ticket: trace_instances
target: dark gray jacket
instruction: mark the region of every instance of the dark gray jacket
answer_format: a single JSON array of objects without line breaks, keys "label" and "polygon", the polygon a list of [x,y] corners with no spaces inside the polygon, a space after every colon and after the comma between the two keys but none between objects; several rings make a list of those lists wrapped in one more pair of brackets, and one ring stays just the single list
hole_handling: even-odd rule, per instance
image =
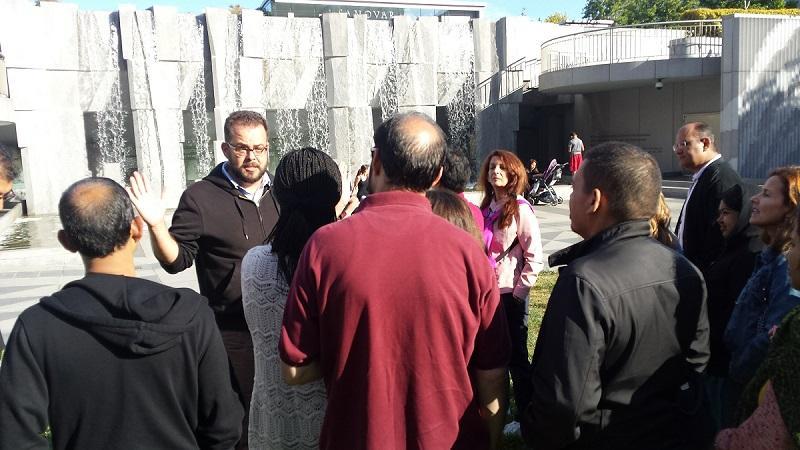
[{"label": "dark gray jacket", "polygon": [[[591,238],[550,256],[550,266],[568,264],[561,269],[544,316],[532,361],[532,399],[522,428],[527,439],[536,448],[654,449],[659,448],[693,448],[682,439],[690,435],[683,426],[694,419],[680,412],[695,407],[697,398],[681,394],[681,386],[704,370],[709,354],[704,282],[699,270],[681,255],[649,237],[649,224],[645,219],[618,224]],[[685,394],[698,394],[692,389]]]}]

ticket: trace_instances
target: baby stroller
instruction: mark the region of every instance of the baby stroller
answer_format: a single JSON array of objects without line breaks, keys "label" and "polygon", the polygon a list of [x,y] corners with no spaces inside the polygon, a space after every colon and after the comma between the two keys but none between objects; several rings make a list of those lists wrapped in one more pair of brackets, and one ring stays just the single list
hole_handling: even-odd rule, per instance
[{"label": "baby stroller", "polygon": [[553,187],[562,177],[562,173],[567,163],[558,164],[556,159],[552,159],[547,168],[542,175],[536,177],[530,180],[531,188],[529,192],[525,196],[528,201],[534,205],[541,203],[555,206],[555,205],[563,203],[563,198],[558,195]]}]

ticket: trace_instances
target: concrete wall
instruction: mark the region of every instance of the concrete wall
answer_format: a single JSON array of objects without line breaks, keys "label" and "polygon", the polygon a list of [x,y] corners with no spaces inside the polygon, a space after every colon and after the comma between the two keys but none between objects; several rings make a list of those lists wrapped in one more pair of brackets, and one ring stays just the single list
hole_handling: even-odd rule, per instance
[{"label": "concrete wall", "polygon": [[686,115],[697,114],[718,114],[720,99],[720,82],[715,79],[668,83],[660,91],[650,87],[633,88],[586,94],[576,96],[574,111],[574,128],[589,147],[606,141],[617,140],[633,143],[650,153],[657,159],[663,172],[677,172],[681,170],[672,150],[676,131],[683,124]]},{"label": "concrete wall", "polygon": [[800,18],[736,14],[723,18],[722,94],[722,145],[730,154],[730,159],[743,177],[763,179],[771,169],[780,166],[800,163],[800,105],[798,90],[800,83]]}]

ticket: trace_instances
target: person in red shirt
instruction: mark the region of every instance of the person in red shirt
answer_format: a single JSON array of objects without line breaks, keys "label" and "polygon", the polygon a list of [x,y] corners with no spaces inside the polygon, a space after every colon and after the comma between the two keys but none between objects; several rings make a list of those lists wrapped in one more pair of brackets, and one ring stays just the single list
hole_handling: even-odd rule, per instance
[{"label": "person in red shirt", "polygon": [[434,214],[424,194],[441,175],[446,142],[444,134],[432,119],[419,113],[404,113],[388,119],[375,131],[369,181],[370,193],[355,215],[317,230],[308,242],[300,258],[287,301],[279,346],[284,378],[288,384],[301,384],[323,377],[329,397],[320,439],[321,449],[491,448],[499,442],[505,408],[506,372],[511,344],[494,274],[473,237]]}]

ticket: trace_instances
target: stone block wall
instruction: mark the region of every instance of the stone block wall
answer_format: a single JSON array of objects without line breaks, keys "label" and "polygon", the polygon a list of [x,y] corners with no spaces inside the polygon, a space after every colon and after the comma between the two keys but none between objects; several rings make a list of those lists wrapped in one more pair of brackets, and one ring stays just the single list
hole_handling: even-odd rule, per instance
[{"label": "stone block wall", "polygon": [[54,213],[62,191],[77,178],[89,174],[85,145],[81,91],[79,82],[81,69],[78,40],[78,10],[76,5],[45,2],[39,7],[13,2],[0,3],[0,38],[8,75],[8,90],[13,103],[18,143],[22,151],[24,178],[29,211],[36,213]]},{"label": "stone block wall", "polygon": [[7,66],[9,98],[0,108],[12,109],[22,155],[29,209],[34,214],[55,212],[58,197],[67,185],[95,170],[122,181],[125,162],[96,161],[87,146],[105,143],[114,136],[97,137],[100,115],[113,116],[124,137],[138,168],[174,207],[186,183],[183,152],[190,150],[193,130],[183,128],[199,126],[187,116],[201,104],[205,114],[197,120],[213,123],[209,134],[218,161],[222,160],[220,149],[225,118],[236,109],[251,109],[270,117],[271,141],[282,152],[285,145],[309,142],[330,152],[339,161],[345,180],[369,158],[374,124],[393,113],[416,110],[435,118],[439,107],[451,107],[472,84],[498,70],[494,22],[480,19],[399,16],[390,21],[328,13],[320,19],[268,17],[256,10],[244,10],[239,17],[222,8],[206,8],[203,17],[180,13],[172,6],[155,6],[145,11],[122,5],[118,12],[80,11],[73,5],[47,2],[38,7],[21,1],[0,2],[0,42]]},{"label": "stone block wall", "polygon": [[182,113],[188,106],[196,80],[204,69],[203,61],[202,30],[198,28],[197,18],[189,14],[178,14],[175,7],[154,7],[150,10],[140,11],[124,7],[119,12],[123,54],[127,69],[130,104],[135,142],[137,167],[150,181],[153,187],[161,192],[168,204],[175,205],[186,185],[183,144],[185,140]]}]

